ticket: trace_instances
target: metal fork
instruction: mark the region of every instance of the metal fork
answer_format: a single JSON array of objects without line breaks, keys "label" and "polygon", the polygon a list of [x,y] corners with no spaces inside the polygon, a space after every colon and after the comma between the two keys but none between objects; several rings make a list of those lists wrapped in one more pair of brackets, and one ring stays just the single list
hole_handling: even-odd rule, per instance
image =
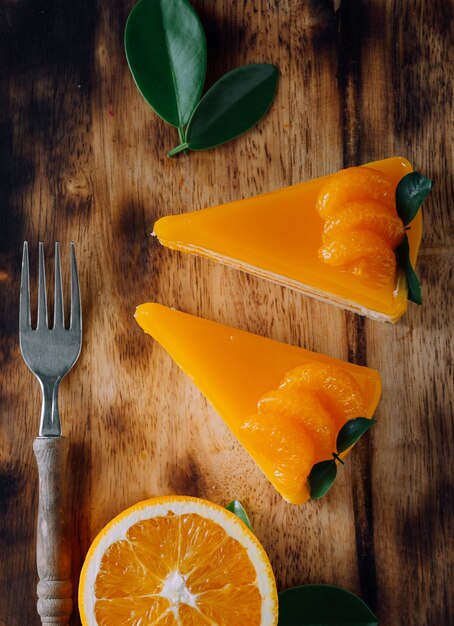
[{"label": "metal fork", "polygon": [[37,609],[43,625],[67,624],[72,610],[72,595],[70,541],[68,533],[66,465],[68,450],[68,440],[62,436],[58,405],[58,393],[59,383],[72,367],[80,354],[82,334],[82,322],[79,284],[74,246],[71,241],[71,285],[70,328],[65,330],[60,260],[59,242],[55,242],[55,273],[54,318],[53,328],[49,330],[48,319],[43,243],[39,242],[39,268],[37,326],[34,330],[31,323],[28,244],[24,241],[20,298],[19,331],[21,353],[27,365],[39,381],[42,391],[42,407],[38,437],[32,443],[37,462],[39,477],[39,501],[37,531],[37,565],[39,577]]}]

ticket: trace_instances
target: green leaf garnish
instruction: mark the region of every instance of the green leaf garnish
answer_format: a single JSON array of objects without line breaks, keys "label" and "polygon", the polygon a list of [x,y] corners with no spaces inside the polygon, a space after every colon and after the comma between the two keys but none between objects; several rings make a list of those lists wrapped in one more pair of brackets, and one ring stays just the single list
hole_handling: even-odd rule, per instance
[{"label": "green leaf garnish", "polygon": [[267,64],[248,65],[232,70],[219,79],[200,100],[206,74],[207,56],[206,36],[199,18],[188,0],[140,0],[131,11],[126,24],[124,41],[128,64],[137,86],[148,103],[161,118],[177,128],[180,144],[168,152],[169,157],[188,150],[205,150],[234,139],[254,126],[265,114],[271,105],[277,88],[278,71],[275,65]]},{"label": "green leaf garnish", "polygon": [[244,522],[244,523],[250,530],[254,532],[252,526],[251,522],[247,513],[242,505],[238,500],[233,500],[230,504],[226,506],[226,509],[233,513]]},{"label": "green leaf garnish", "polygon": [[336,444],[337,452],[332,453],[333,459],[319,462],[315,464],[312,468],[308,478],[310,489],[310,497],[313,499],[319,499],[325,495],[331,487],[337,476],[337,461],[344,466],[344,462],[339,456],[357,442],[361,436],[376,424],[376,420],[362,417],[358,417],[350,420],[344,424],[337,435]]},{"label": "green leaf garnish", "polygon": [[359,440],[363,434],[376,424],[376,420],[363,417],[359,417],[350,420],[344,424],[337,435],[336,444],[338,454],[340,454],[347,450]]},{"label": "green leaf garnish", "polygon": [[407,235],[405,234],[404,238],[400,245],[396,249],[396,258],[399,265],[401,266],[405,273],[408,292],[408,299],[413,302],[420,305],[422,304],[421,284],[411,263],[410,256],[409,243]]},{"label": "green leaf garnish", "polygon": [[270,107],[275,95],[278,78],[278,71],[275,65],[267,64],[251,64],[232,70],[219,79],[207,92],[196,107],[190,120],[186,132],[186,143],[188,148],[192,150],[202,150],[211,148],[231,140],[246,132],[252,127],[263,117]]},{"label": "green leaf garnish", "polygon": [[327,493],[335,480],[337,475],[337,468],[335,460],[327,460],[314,464],[308,477],[308,481],[310,486],[310,495],[312,499],[320,499]]},{"label": "green leaf garnish", "polygon": [[400,181],[396,189],[396,205],[397,213],[406,226],[413,220],[420,208],[422,203],[432,189],[432,181],[419,173],[415,171],[404,176]]},{"label": "green leaf garnish", "polygon": [[378,619],[364,602],[354,594],[336,586],[316,584],[293,587],[279,593],[279,617],[278,626],[378,626]]},{"label": "green leaf garnish", "polygon": [[201,95],[205,79],[207,52],[205,34],[198,15],[188,0],[140,0],[131,11],[126,24],[124,41],[127,60],[137,86],[145,99],[159,116],[170,124],[181,129],[186,125]]},{"label": "green leaf garnish", "polygon": [[[396,189],[396,207],[398,215],[403,221],[404,225],[408,225],[416,216],[424,200],[430,192],[433,185],[432,181],[419,173],[415,171],[404,176],[400,181]],[[406,278],[408,293],[408,299],[417,304],[422,304],[421,285],[419,280],[411,263],[408,237],[406,233],[403,240],[396,250],[396,258],[399,265],[403,268]]]}]

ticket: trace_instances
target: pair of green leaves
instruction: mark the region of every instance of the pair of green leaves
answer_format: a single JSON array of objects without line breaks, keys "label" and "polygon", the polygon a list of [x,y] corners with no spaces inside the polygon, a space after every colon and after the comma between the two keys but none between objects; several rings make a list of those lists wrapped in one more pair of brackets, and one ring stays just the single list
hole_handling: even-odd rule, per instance
[{"label": "pair of green leaves", "polygon": [[206,74],[207,56],[206,38],[200,19],[188,0],[141,0],[134,7],[128,18],[125,30],[125,49],[129,66],[139,91],[157,114],[164,120],[178,129],[180,144],[168,152],[169,157],[186,150],[204,150],[226,142],[246,132],[263,117],[271,105],[277,87],[278,71],[273,64],[255,64],[243,66],[225,74],[201,97]]},{"label": "pair of green leaves", "polygon": [[337,461],[344,464],[339,455],[346,451],[358,441],[362,435],[370,429],[376,422],[376,420],[363,417],[359,417],[350,420],[340,429],[336,441],[337,452],[333,452],[333,459],[319,462],[313,466],[308,478],[310,489],[310,494],[312,499],[319,499],[325,495],[331,487],[337,476]]},{"label": "pair of green leaves", "polygon": [[[279,593],[279,617],[278,626],[347,626],[378,626],[378,620],[366,604],[357,596],[337,586],[321,584],[311,584],[291,588]],[[344,431],[340,441],[340,447],[345,446],[344,450],[351,446],[359,437],[358,422]],[[238,500],[234,500],[226,508],[238,516],[249,529],[253,531],[249,517],[243,506]]]},{"label": "pair of green leaves", "polygon": [[[337,461],[344,464],[339,455],[351,448],[371,427],[376,424],[376,420],[363,417],[359,417],[350,420],[344,424],[337,435],[336,444],[337,452],[333,452],[333,459],[328,460],[317,463],[313,466],[308,478],[310,489],[310,494],[312,499],[319,499],[327,493],[335,480],[337,475]],[[252,525],[246,512],[239,501],[233,500],[226,508],[236,515],[252,530]]]},{"label": "pair of green leaves", "polygon": [[[396,190],[396,207],[398,215],[406,226],[415,218],[424,200],[430,192],[432,188],[432,181],[415,171],[408,174],[401,179]],[[396,250],[396,257],[399,264],[403,269],[406,276],[408,291],[408,299],[418,304],[422,304],[421,285],[412,265],[410,257],[409,242],[406,233],[403,240]]]}]

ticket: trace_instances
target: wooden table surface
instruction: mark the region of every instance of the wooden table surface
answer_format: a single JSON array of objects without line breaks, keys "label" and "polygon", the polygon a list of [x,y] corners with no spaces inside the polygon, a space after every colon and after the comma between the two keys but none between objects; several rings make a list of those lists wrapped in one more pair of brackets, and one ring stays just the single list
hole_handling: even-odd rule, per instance
[{"label": "wooden table surface", "polygon": [[[208,35],[209,61],[207,85],[231,68],[249,62],[269,61],[279,65],[281,77],[277,98],[269,114],[256,129],[236,141],[215,150],[167,159],[164,153],[177,143],[176,132],[151,111],[133,84],[123,53],[123,29],[132,1],[6,0],[0,8],[0,626],[32,626],[39,623],[35,610],[35,515],[37,507],[37,475],[31,444],[37,432],[40,401],[38,386],[19,353],[17,320],[22,240],[31,242],[31,262],[36,268],[38,239],[46,241],[49,258],[55,238],[67,249],[70,239],[76,242],[83,298],[84,342],[80,361],[61,387],[60,403],[64,430],[70,439],[71,511],[74,580],[93,536],[120,510],[150,496],[173,493],[197,495],[224,504],[236,497],[243,501],[274,566],[279,588],[310,582],[335,583],[361,595],[378,614],[382,626],[431,626],[452,623],[452,561],[453,355],[452,100],[452,3],[447,0],[194,0]],[[375,323],[229,268],[161,248],[150,234],[158,216],[189,211],[263,192],[397,153],[408,158],[436,184],[424,208],[425,231],[418,267],[424,287],[424,306],[410,305],[407,315],[396,325]],[[132,319],[136,304],[155,301],[256,333],[379,369],[383,378],[383,394],[377,414],[379,425],[359,444],[328,497],[298,508],[284,503],[234,439],[216,413],[160,346],[144,334]]]}]

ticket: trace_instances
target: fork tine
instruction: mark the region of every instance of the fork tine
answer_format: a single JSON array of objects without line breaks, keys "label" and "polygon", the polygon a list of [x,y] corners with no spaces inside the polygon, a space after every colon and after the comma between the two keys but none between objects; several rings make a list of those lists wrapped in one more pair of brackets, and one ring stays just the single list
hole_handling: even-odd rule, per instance
[{"label": "fork tine", "polygon": [[54,293],[54,328],[60,327],[64,327],[64,312],[62,290],[61,268],[60,263],[60,257],[59,242],[55,242],[55,270]]},{"label": "fork tine", "polygon": [[44,327],[48,328],[47,300],[45,275],[44,254],[44,249],[43,242],[39,242],[39,267],[38,290],[38,302],[37,325],[37,329],[44,326]]},{"label": "fork tine", "polygon": [[80,292],[78,275],[74,243],[71,241],[71,307],[70,328],[80,331],[81,329],[81,315]]},{"label": "fork tine", "polygon": [[30,329],[31,325],[30,298],[29,271],[29,264],[28,243],[24,241],[23,250],[22,268],[21,279],[20,297],[19,322],[20,330]]}]

